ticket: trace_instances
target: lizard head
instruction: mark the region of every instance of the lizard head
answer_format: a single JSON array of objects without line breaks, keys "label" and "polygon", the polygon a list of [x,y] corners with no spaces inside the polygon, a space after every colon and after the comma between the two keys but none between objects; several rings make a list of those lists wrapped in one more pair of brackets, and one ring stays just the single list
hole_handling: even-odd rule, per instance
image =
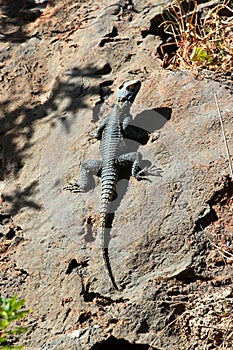
[{"label": "lizard head", "polygon": [[139,91],[141,86],[141,82],[138,80],[132,80],[122,84],[119,88],[119,90],[117,94],[116,102],[119,103],[133,103],[136,96]]}]

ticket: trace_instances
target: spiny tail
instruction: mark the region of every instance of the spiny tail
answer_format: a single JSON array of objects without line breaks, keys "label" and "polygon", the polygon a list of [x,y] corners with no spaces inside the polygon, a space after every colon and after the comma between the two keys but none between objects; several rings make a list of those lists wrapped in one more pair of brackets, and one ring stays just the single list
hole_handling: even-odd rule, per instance
[{"label": "spiny tail", "polygon": [[108,213],[101,213],[100,216],[100,226],[101,230],[100,234],[101,242],[101,246],[105,268],[115,289],[119,291],[120,290],[117,285],[114,278],[111,267],[109,258],[107,245],[105,239],[106,235],[106,231],[108,219]]}]

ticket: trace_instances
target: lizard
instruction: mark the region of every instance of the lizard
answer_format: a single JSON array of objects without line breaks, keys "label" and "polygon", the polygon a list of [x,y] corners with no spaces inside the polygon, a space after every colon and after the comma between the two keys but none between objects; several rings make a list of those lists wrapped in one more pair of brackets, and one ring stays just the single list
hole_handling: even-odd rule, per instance
[{"label": "lizard", "polygon": [[148,167],[141,169],[140,164],[142,157],[139,152],[127,152],[127,148],[124,139],[127,135],[127,131],[131,121],[130,108],[136,97],[141,87],[141,82],[138,80],[132,80],[124,83],[120,86],[113,109],[110,115],[104,118],[95,132],[90,137],[100,140],[100,152],[103,160],[87,160],[82,163],[80,172],[81,176],[81,181],[76,181],[65,188],[73,192],[84,192],[88,191],[93,174],[101,174],[101,198],[99,224],[101,245],[105,266],[113,286],[117,290],[119,290],[114,278],[111,268],[108,255],[108,247],[105,246],[105,235],[109,217],[111,202],[114,196],[116,190],[116,186],[119,176],[120,167],[130,165],[131,167],[131,175],[138,180],[145,179],[145,171],[149,169]]}]

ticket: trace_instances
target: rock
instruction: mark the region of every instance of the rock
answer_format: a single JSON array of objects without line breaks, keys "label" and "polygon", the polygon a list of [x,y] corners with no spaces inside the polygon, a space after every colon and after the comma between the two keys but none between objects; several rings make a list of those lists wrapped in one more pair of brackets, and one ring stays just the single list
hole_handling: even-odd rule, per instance
[{"label": "rock", "polygon": [[[150,31],[151,20],[162,11],[163,3],[152,7],[148,1],[130,3],[123,2],[110,5],[107,1],[77,3],[61,1],[51,5],[54,11],[51,19],[44,17],[20,28],[25,37],[22,43],[10,39],[6,42],[1,80],[2,121],[1,126],[1,227],[0,240],[2,255],[1,277],[4,295],[16,294],[26,299],[27,307],[34,310],[23,323],[31,327],[28,333],[20,336],[20,345],[25,344],[27,349],[53,350],[74,349],[145,349],[154,348],[173,349],[201,348],[210,335],[210,346],[221,346],[221,341],[216,339],[213,332],[206,332],[214,323],[218,338],[222,329],[228,344],[227,331],[231,315],[232,259],[225,261],[218,251],[232,253],[231,246],[232,214],[232,181],[213,93],[217,93],[230,151],[232,147],[232,92],[219,82],[182,70],[174,72],[162,69],[156,53],[162,39]],[[64,191],[63,187],[78,176],[81,162],[85,159],[100,159],[99,143],[90,143],[88,134],[94,130],[103,116],[111,110],[117,88],[123,81],[136,78],[142,80],[142,87],[132,108],[135,130],[142,127],[149,138],[141,145],[127,139],[129,150],[139,150],[142,154],[145,165],[153,164],[159,169],[148,181],[120,180],[117,186],[118,197],[114,200],[115,213],[109,246],[110,263],[117,283],[124,288],[121,293],[113,290],[104,268],[98,237],[98,224],[100,197],[100,185],[97,178],[94,190],[83,194],[74,194]],[[213,304],[218,312],[214,313]]]}]

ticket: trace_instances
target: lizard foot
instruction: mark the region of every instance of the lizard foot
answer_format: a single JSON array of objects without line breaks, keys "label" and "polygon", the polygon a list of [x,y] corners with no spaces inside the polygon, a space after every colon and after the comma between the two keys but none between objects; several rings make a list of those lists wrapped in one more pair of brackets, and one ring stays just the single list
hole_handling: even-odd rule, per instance
[{"label": "lizard foot", "polygon": [[155,166],[156,165],[150,165],[152,166],[145,167],[143,170],[143,172],[146,174],[144,175],[157,176],[161,177],[162,175],[160,174],[164,171],[162,169]]},{"label": "lizard foot", "polygon": [[69,185],[64,187],[63,186],[63,190],[67,190],[73,192],[73,193],[77,193],[84,192],[84,190],[82,186],[78,183],[79,182],[75,180],[75,182],[73,183],[69,183]]},{"label": "lizard foot", "polygon": [[88,132],[88,141],[91,141],[91,143],[95,143],[98,139],[99,138],[98,133],[97,131],[92,131],[94,132]]},{"label": "lizard foot", "polygon": [[158,168],[154,165],[150,165],[152,166],[147,166],[138,172],[135,177],[136,177],[137,180],[149,180],[148,176],[157,176],[161,177],[162,176],[161,173],[163,172],[161,168]]}]

